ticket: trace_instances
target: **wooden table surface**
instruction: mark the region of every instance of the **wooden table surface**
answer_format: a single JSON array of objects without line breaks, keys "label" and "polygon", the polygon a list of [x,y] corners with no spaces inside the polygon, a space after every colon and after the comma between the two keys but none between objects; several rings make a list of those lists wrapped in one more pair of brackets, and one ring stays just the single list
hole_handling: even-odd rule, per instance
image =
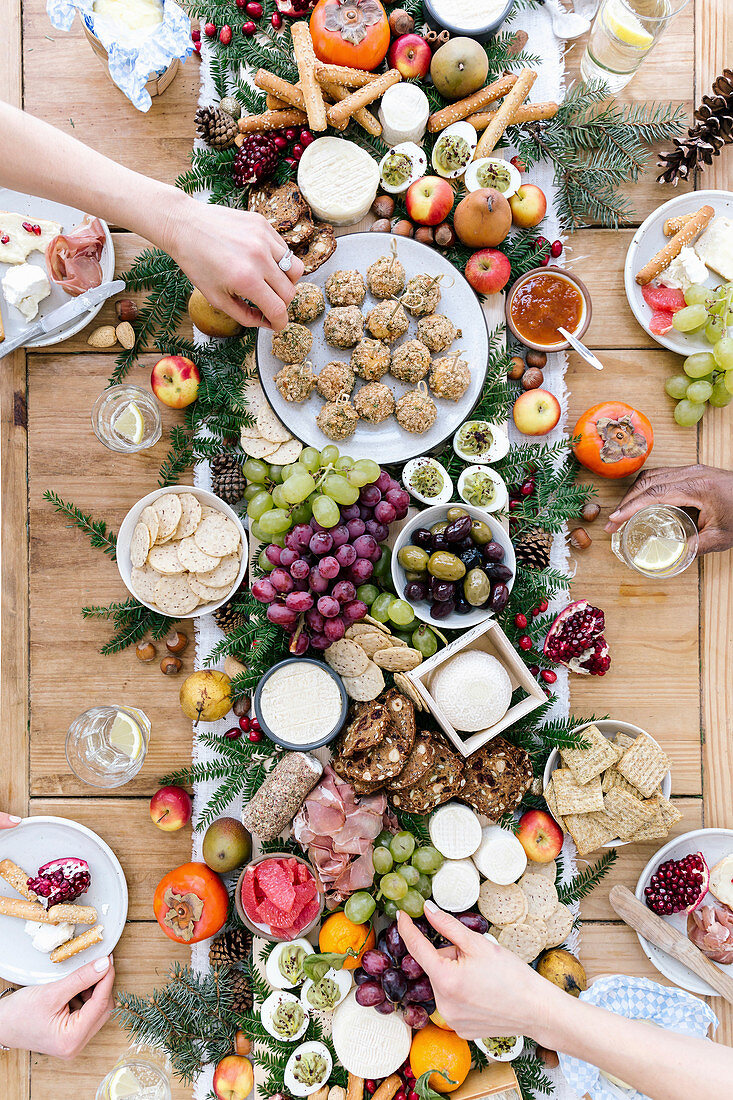
[{"label": "wooden table surface", "polygon": [[[149,821],[147,802],[161,774],[190,757],[191,727],[177,706],[178,682],[163,679],[156,664],[140,665],[131,650],[107,659],[99,656],[105,625],[81,621],[80,606],[118,598],[123,589],[114,564],[53,515],[41,496],[49,488],[116,525],[136,499],[154,487],[165,443],[130,459],[102,449],[89,429],[89,410],[111,371],[112,354],[91,352],[82,333],[54,349],[13,355],[0,366],[2,489],[2,650],[0,807],[15,813],[65,815],[92,827],[117,850],[130,886],[129,922],[115,954],[119,988],[151,991],[172,961],[189,955],[161,935],[151,915],[152,890],[163,872],[190,857],[190,832],[160,834]],[[613,558],[599,521],[592,527],[593,547],[578,559],[573,591],[604,608],[614,667],[605,679],[573,677],[572,708],[579,715],[606,714],[641,725],[661,742],[672,759],[673,795],[683,815],[676,833],[704,825],[733,827],[733,707],[731,702],[733,613],[730,554],[715,555],[666,585],[639,578]],[[187,165],[198,89],[198,62],[193,58],[145,116],[135,111],[110,81],[76,25],[69,35],[53,30],[40,0],[0,0],[0,95],[132,167],[170,181]],[[617,232],[591,228],[575,234],[566,252],[573,269],[587,282],[594,299],[594,320],[586,338],[607,365],[600,376],[572,357],[566,381],[571,392],[569,424],[583,408],[607,397],[627,399],[651,415],[655,429],[654,466],[698,461],[733,468],[733,423],[730,410],[710,410],[698,430],[676,427],[662,384],[680,360],[651,341],[634,321],[623,294],[622,265],[632,229]],[[729,0],[692,0],[621,97],[634,103],[655,99],[683,103],[689,113],[733,54]],[[94,702],[140,705],[153,721],[151,749],[140,775],[122,790],[93,795],[70,774],[64,756],[64,734],[72,718]],[[18,1053],[1,1056],[6,1100],[91,1100],[97,1084],[126,1045],[124,1034],[109,1024],[73,1065]],[[590,976],[619,971],[660,979],[639,948],[635,934],[612,918],[607,892],[614,881],[632,886],[657,844],[622,847],[614,872],[583,905],[582,960]],[[651,171],[632,191],[638,221],[675,192],[656,185]],[[698,182],[698,187],[732,187],[733,153],[727,149]],[[123,271],[144,243],[127,232],[115,233],[118,269]],[[722,1042],[733,1043],[733,1014],[716,1002]],[[624,487],[614,482],[598,486],[605,515]],[[144,358],[131,380],[144,382],[153,354]],[[582,43],[568,52],[569,77],[576,71]],[[192,668],[192,645],[185,657],[185,670]],[[107,305],[96,323],[112,319]]]}]

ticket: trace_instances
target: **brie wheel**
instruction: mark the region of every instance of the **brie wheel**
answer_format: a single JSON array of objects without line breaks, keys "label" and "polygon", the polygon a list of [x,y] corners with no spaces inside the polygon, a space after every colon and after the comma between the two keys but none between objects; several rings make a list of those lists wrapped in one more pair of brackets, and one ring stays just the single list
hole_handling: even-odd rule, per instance
[{"label": "brie wheel", "polygon": [[379,186],[379,167],[369,154],[351,141],[333,137],[321,137],[307,146],[300,160],[298,170],[298,184],[303,195],[317,218],[339,226],[356,224],[368,213]]}]

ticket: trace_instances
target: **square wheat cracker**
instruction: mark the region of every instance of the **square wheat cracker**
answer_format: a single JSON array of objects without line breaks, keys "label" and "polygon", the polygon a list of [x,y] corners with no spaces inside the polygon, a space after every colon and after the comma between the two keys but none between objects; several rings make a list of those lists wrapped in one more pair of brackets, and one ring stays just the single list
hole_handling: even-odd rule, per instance
[{"label": "square wheat cracker", "polygon": [[574,748],[563,748],[559,750],[564,764],[572,772],[578,784],[585,784],[616,763],[619,757],[619,751],[600,731],[596,726],[592,725],[580,731],[581,738],[590,743],[590,748],[586,749]]},{"label": "square wheat cracker", "polygon": [[[604,794],[614,788],[618,788],[626,790],[635,797],[640,797],[641,792],[622,775],[615,766],[605,772],[602,779],[602,789]],[[661,794],[661,786],[655,790],[654,795]]]},{"label": "square wheat cracker", "polygon": [[585,814],[570,814],[565,817],[567,829],[575,842],[578,854],[582,856],[594,851],[615,838],[612,829],[609,825],[607,815],[601,812],[593,812]]},{"label": "square wheat cracker", "polygon": [[653,739],[645,734],[636,738],[633,744],[623,755],[617,765],[618,771],[647,798],[652,796],[670,767],[670,760]]},{"label": "square wheat cracker", "polygon": [[613,744],[619,749],[621,753],[625,752],[634,742],[634,738],[627,734],[620,731],[618,731],[613,740]]},{"label": "square wheat cracker", "polygon": [[629,841],[644,825],[648,825],[657,811],[656,803],[653,807],[625,791],[618,788],[614,788],[605,795],[605,812],[620,839]]},{"label": "square wheat cracker", "polygon": [[601,787],[600,775],[596,775],[590,782],[579,784],[570,769],[557,769],[553,774],[554,788],[558,810],[562,815],[584,813],[595,811],[602,811],[604,807],[604,799]]},{"label": "square wheat cracker", "polygon": [[544,798],[549,810],[553,817],[564,831],[568,832],[565,823],[557,808],[557,802],[553,779],[551,778],[543,793]]}]

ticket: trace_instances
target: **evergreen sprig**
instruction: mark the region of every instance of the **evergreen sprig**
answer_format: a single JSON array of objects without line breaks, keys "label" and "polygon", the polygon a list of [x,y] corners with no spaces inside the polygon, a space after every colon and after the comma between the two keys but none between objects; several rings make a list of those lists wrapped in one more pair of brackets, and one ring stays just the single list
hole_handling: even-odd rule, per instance
[{"label": "evergreen sprig", "polygon": [[72,503],[64,501],[58,494],[51,490],[46,490],[43,494],[43,499],[51,504],[55,511],[63,515],[70,521],[68,526],[75,526],[89,537],[90,545],[96,549],[100,549],[112,559],[116,561],[116,551],[117,539],[115,534],[109,530],[104,520],[96,520],[89,514]]},{"label": "evergreen sprig", "polygon": [[589,895],[592,891],[608,873],[618,858],[618,850],[612,847],[598,859],[595,864],[589,866],[575,876],[570,882],[558,885],[557,889],[559,902],[566,905],[580,901]]},{"label": "evergreen sprig", "polygon": [[149,635],[155,640],[160,640],[168,634],[177,621],[162,614],[151,610],[132,597],[125,601],[104,606],[86,606],[82,608],[82,616],[86,619],[105,619],[114,621],[115,630],[112,636],[102,647],[100,651],[102,655],[110,655],[119,652]]},{"label": "evergreen sprig", "polygon": [[186,308],[193,286],[172,258],[160,249],[149,249],[139,255],[128,272],[123,277],[129,291],[147,290],[151,291],[139,312],[135,327],[136,340],[132,348],[123,350],[117,360],[115,369],[109,381],[111,385],[123,381],[145,348],[157,344],[163,350],[162,346],[165,341],[174,337]]},{"label": "evergreen sprig", "polygon": [[519,1057],[513,1060],[512,1064],[523,1099],[536,1098],[538,1093],[542,1095],[550,1095],[554,1090],[553,1084],[536,1055],[534,1051],[530,1052],[525,1050]]},{"label": "evergreen sprig", "polygon": [[288,656],[287,637],[281,629],[268,620],[265,606],[257,601],[248,589],[243,588],[228,602],[231,608],[242,613],[245,619],[244,623],[228,633],[213,649],[206,659],[207,665],[215,664],[228,656],[234,656],[247,665],[247,671],[233,679],[232,694],[234,698],[253,691],[263,674],[278,661]]}]

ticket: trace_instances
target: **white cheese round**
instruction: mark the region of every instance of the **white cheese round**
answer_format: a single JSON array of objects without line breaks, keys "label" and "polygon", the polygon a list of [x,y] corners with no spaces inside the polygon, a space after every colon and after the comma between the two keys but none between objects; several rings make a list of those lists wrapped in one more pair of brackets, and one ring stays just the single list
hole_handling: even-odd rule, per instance
[{"label": "white cheese round", "polygon": [[481,824],[477,815],[470,807],[461,803],[450,802],[436,809],[429,819],[429,833],[432,844],[447,859],[461,859],[471,856],[480,846],[482,835]]},{"label": "white cheese round", "polygon": [[430,111],[429,102],[425,92],[417,85],[406,82],[401,82],[390,87],[383,95],[378,113],[383,129],[382,138],[386,144],[393,146],[402,142],[420,142],[424,135]]},{"label": "white cheese round", "polygon": [[301,746],[315,745],[334,731],[340,720],[342,709],[342,697],[338,685],[329,672],[314,661],[307,660],[302,662],[291,661],[276,669],[268,676],[261,689],[257,709],[266,730],[286,744]]},{"label": "white cheese round", "polygon": [[488,729],[503,718],[510,706],[512,690],[510,678],[505,668],[497,658],[481,650],[469,650],[458,654],[437,669],[430,680],[430,691],[437,705],[456,730],[470,732]]},{"label": "white cheese round", "polygon": [[355,224],[367,214],[376,195],[379,184],[379,168],[377,162],[364,150],[351,141],[333,137],[322,137],[311,143],[304,151],[298,167],[298,184],[303,195],[317,218],[339,226]]},{"label": "white cheese round", "polygon": [[462,31],[480,31],[490,26],[501,14],[506,6],[506,0],[431,0],[431,5],[435,18],[440,22]]},{"label": "white cheese round", "polygon": [[527,868],[527,857],[524,848],[514,833],[497,825],[483,827],[480,845],[471,858],[481,875],[498,885],[508,885],[517,881]]},{"label": "white cheese round", "polygon": [[432,878],[432,897],[439,907],[450,912],[462,912],[472,907],[477,902],[480,891],[480,879],[478,871],[470,859],[447,860]]},{"label": "white cheese round", "polygon": [[412,1031],[398,1012],[385,1016],[378,1013],[374,1008],[359,1006],[353,992],[334,1011],[332,1025],[332,1041],[337,1058],[347,1071],[355,1076],[367,1079],[384,1078],[397,1071],[409,1057]]}]

